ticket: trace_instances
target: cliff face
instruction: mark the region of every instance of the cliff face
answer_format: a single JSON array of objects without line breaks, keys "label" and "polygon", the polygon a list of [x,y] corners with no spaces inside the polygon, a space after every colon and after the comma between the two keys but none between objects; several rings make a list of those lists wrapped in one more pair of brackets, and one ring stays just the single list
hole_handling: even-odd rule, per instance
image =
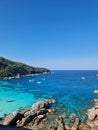
[{"label": "cliff face", "polygon": [[25,63],[16,62],[6,59],[2,57],[0,57],[0,79],[4,79],[6,76],[6,78],[9,77],[13,77],[18,75],[19,76],[27,75],[32,74],[39,74],[46,73],[50,73],[50,70],[46,69],[47,68],[42,68],[34,67],[24,64]]}]

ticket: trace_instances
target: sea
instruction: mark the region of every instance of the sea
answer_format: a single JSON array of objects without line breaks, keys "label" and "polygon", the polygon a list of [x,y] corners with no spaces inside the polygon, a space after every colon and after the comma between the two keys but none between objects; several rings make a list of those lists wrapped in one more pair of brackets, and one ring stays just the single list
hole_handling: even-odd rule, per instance
[{"label": "sea", "polygon": [[13,112],[17,112],[18,110],[28,108],[26,107],[32,106],[35,102],[46,99],[55,99],[56,101],[56,105],[55,103],[52,107],[56,109],[56,114],[57,116],[61,114],[66,115],[68,120],[69,120],[75,116],[79,117],[83,122],[86,118],[86,114],[85,114],[87,110],[88,109],[92,107],[94,103],[94,99],[98,99],[98,94],[94,94],[93,91],[97,89],[98,89],[98,71],[80,70],[74,71],[76,70],[57,70],[51,72],[53,73],[49,74],[38,75],[36,76],[25,77],[18,79],[4,80],[0,80],[0,117],[4,117],[7,114],[9,114]]}]

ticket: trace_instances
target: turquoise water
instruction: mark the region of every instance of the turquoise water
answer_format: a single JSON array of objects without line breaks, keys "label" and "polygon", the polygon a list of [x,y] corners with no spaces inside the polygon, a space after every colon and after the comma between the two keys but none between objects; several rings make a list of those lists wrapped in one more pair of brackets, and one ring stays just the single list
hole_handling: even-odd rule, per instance
[{"label": "turquoise water", "polygon": [[[98,89],[98,77],[95,75],[98,74],[98,71],[53,71],[55,72],[51,74],[41,75],[33,77],[26,77],[19,79],[15,79],[3,81],[0,81],[0,117],[2,117],[5,115],[3,114],[8,114],[16,111],[23,108],[30,106],[37,101],[48,98],[52,98],[56,99],[57,103],[57,104],[52,107],[55,107],[57,111],[57,114],[67,114],[69,119],[73,117],[73,116],[77,116],[81,118],[83,121],[85,118],[85,114],[86,110],[92,106],[94,98],[98,98],[98,95],[94,95],[93,92],[96,89]],[[13,102],[7,102],[7,100],[13,100]],[[34,79],[33,83],[28,81],[31,80]],[[85,79],[81,79],[81,77],[85,77]]]}]

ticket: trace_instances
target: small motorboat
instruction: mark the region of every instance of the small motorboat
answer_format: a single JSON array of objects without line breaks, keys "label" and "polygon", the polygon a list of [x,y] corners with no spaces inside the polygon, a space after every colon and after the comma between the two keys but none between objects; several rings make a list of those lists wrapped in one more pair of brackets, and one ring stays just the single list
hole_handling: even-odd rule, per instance
[{"label": "small motorboat", "polygon": [[9,100],[6,101],[8,102],[14,102],[16,100],[11,99]]},{"label": "small motorboat", "polygon": [[41,84],[43,82],[39,81],[38,80],[37,84]]},{"label": "small motorboat", "polygon": [[29,80],[29,82],[34,82],[34,79],[30,79],[32,80]]},{"label": "small motorboat", "polygon": [[98,77],[98,74],[95,75]]},{"label": "small motorboat", "polygon": [[84,78],[86,77],[81,77],[82,80],[86,79]]}]

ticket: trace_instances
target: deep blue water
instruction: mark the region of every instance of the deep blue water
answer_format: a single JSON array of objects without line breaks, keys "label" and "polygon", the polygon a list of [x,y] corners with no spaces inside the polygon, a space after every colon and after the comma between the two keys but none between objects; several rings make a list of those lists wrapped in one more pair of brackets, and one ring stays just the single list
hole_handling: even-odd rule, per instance
[{"label": "deep blue water", "polygon": [[[35,102],[42,99],[51,98],[51,97],[55,99],[56,99],[57,103],[54,107],[56,108],[58,114],[62,114],[60,113],[66,114],[66,112],[69,118],[69,119],[75,115],[79,117],[83,120],[85,119],[85,114],[86,110],[92,106],[94,98],[98,98],[98,95],[94,95],[93,92],[96,89],[98,89],[98,77],[95,75],[98,74],[98,71],[68,71],[62,70],[64,71],[52,71],[55,73],[50,74],[42,75],[31,77],[26,77],[19,79],[14,79],[10,80],[0,81],[0,116],[4,116],[4,114],[8,114],[15,111],[19,110],[19,109],[27,107],[31,105]],[[34,82],[30,82],[28,81],[32,79],[34,79]],[[7,102],[7,100],[15,100],[12,102]],[[81,79],[81,77],[85,77],[85,79]],[[41,83],[42,84],[38,84],[39,80]]]}]

